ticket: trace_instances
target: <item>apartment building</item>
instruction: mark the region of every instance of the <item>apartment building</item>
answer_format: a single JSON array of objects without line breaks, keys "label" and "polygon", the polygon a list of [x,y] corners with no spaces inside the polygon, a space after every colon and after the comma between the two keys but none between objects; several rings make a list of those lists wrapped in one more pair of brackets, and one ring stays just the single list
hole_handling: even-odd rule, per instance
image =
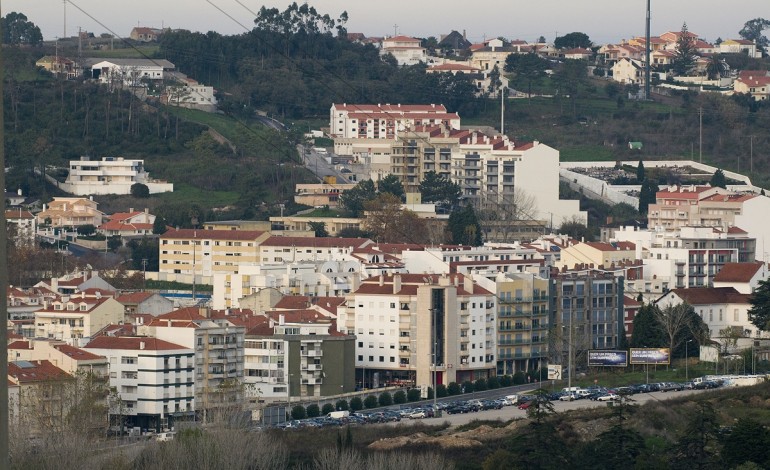
[{"label": "apartment building", "polygon": [[8,375],[9,389],[13,386],[19,387],[14,392],[16,403],[9,403],[9,409],[13,410],[14,420],[18,427],[15,433],[33,437],[48,432],[64,432],[70,410],[75,403],[73,395],[75,380],[71,375],[46,360],[26,361],[21,360],[8,362]]},{"label": "apartment building", "polygon": [[460,246],[426,247],[422,250],[405,250],[400,255],[405,267],[408,272],[456,273],[470,275],[475,274],[484,275],[494,280],[498,273],[521,273],[526,272],[547,276],[548,272],[544,258],[536,249],[515,244],[511,245],[502,245],[486,244],[480,247]]},{"label": "apartment building", "polygon": [[178,310],[153,318],[149,323],[137,327],[138,334],[153,337],[194,350],[195,354],[195,372],[194,376],[195,408],[200,418],[205,421],[213,419],[212,413],[228,409],[235,404],[240,403],[243,397],[244,355],[243,345],[246,328],[228,319],[225,312],[213,312],[207,308],[190,307]]},{"label": "apartment building", "polygon": [[5,210],[5,219],[7,223],[8,232],[8,236],[11,237],[16,246],[30,246],[35,244],[35,238],[37,230],[37,218],[30,212],[19,209]]},{"label": "apartment building", "polygon": [[561,250],[561,258],[557,266],[570,268],[578,264],[592,264],[596,266],[608,266],[637,260],[636,259],[636,248],[633,242],[623,241],[606,243],[596,242],[578,242],[570,241],[566,247]]},{"label": "apartment building", "polygon": [[238,230],[181,229],[168,231],[160,237],[159,252],[159,272],[163,274],[182,274],[190,278],[194,275],[197,279],[209,282],[215,273],[234,273],[241,265],[257,265],[260,261],[259,245],[270,237],[270,232]]},{"label": "apartment building", "polygon": [[715,226],[725,228],[736,225],[736,216],[741,215],[743,203],[758,196],[737,194],[719,187],[703,186],[694,186],[671,186],[656,193],[656,203],[649,206],[648,211],[648,227],[655,227],[659,226],[669,230],[673,230],[686,226]]},{"label": "apartment building", "polygon": [[80,160],[70,161],[68,177],[65,182],[58,185],[61,189],[69,193],[81,196],[87,195],[120,194],[126,195],[131,194],[131,187],[137,183],[146,185],[151,194],[173,191],[173,184],[160,180],[152,179],[144,168],[144,160],[136,159],[126,159],[122,157],[105,157],[100,160],[91,160],[87,157],[81,157]]},{"label": "apartment building", "polygon": [[430,274],[395,274],[391,276],[379,276],[365,280],[357,290],[347,297],[347,311],[338,318],[340,329],[356,337],[356,381],[368,387],[393,382],[432,385],[435,366],[435,379],[438,384],[471,380],[494,375],[496,364],[496,325],[497,299],[494,293],[482,287],[470,277],[457,274],[446,275]]},{"label": "apartment building", "polygon": [[498,276],[496,283],[498,301],[497,320],[497,375],[508,375],[543,368],[548,358],[548,344],[547,340],[550,327],[550,281],[534,274],[524,273],[512,273]]},{"label": "apartment building", "polygon": [[453,129],[460,129],[460,116],[456,113],[449,113],[445,106],[433,104],[425,105],[358,104],[336,103],[331,105],[330,114],[330,134],[332,138],[343,138],[396,139],[406,129],[422,126],[442,124]]},{"label": "apartment building", "polygon": [[306,262],[350,259],[350,254],[355,250],[374,244],[372,240],[364,238],[320,237],[309,237],[271,236],[260,243],[259,250],[259,258],[262,265]]},{"label": "apartment building", "polygon": [[52,339],[64,341],[75,346],[82,346],[97,332],[109,324],[115,324],[124,321],[124,306],[111,297],[99,296],[89,297],[82,294],[71,296],[64,296],[53,301],[44,308],[35,312],[35,337]]},{"label": "apartment building", "polygon": [[109,385],[117,392],[117,399],[110,403],[109,411],[111,423],[120,424],[120,419],[128,427],[138,426],[144,429],[152,429],[158,432],[173,427],[175,419],[193,418],[195,408],[195,380],[194,376],[195,356],[193,349],[151,337],[127,337],[99,336],[90,341],[83,349],[97,355],[105,357],[109,360]]}]

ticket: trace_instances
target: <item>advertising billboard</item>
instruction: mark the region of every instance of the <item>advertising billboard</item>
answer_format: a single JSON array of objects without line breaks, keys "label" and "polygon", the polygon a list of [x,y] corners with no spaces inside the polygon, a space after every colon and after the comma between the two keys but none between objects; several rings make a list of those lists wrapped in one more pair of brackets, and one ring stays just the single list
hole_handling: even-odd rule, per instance
[{"label": "advertising billboard", "polygon": [[562,366],[560,365],[548,365],[548,379],[551,380],[561,380],[562,376]]},{"label": "advertising billboard", "polygon": [[624,350],[588,350],[588,367],[602,366],[625,367],[628,365],[628,352]]},{"label": "advertising billboard", "polygon": [[630,364],[670,364],[670,352],[669,348],[637,348],[635,349],[630,349]]}]

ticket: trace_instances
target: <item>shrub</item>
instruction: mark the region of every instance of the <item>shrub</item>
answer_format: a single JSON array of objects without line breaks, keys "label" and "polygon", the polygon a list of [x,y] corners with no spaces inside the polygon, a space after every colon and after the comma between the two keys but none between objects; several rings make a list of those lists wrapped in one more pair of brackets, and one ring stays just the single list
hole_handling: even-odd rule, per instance
[{"label": "shrub", "polygon": [[305,408],[301,405],[296,405],[292,408],[291,413],[291,415],[292,419],[299,420],[304,419],[308,416],[307,415]]},{"label": "shrub", "polygon": [[321,410],[321,414],[325,416],[334,411],[335,411],[335,406],[330,403],[326,403],[328,404],[324,404]]},{"label": "shrub", "polygon": [[307,416],[310,418],[314,418],[320,416],[320,409],[318,405],[316,404],[310,404],[306,409]]},{"label": "shrub", "polygon": [[81,225],[77,227],[76,231],[78,235],[83,236],[88,236],[93,235],[96,231],[96,227],[92,224],[84,224],[86,225]]},{"label": "shrub", "polygon": [[436,388],[437,398],[442,398],[448,396],[448,393],[447,386],[443,384],[439,384]]},{"label": "shrub", "polygon": [[470,381],[464,381],[462,385],[463,393],[473,393],[474,391],[474,383]]},{"label": "shrub", "polygon": [[407,398],[409,402],[413,402],[418,401],[420,400],[421,392],[419,388],[412,388],[407,391]]},{"label": "shrub", "polygon": [[447,388],[447,392],[449,396],[459,395],[461,392],[461,388],[459,384],[455,382],[450,382]]},{"label": "shrub", "polygon": [[361,398],[359,397],[355,397],[351,399],[349,404],[350,410],[355,411],[359,411],[364,408],[363,407],[363,403]]},{"label": "shrub", "polygon": [[349,404],[347,400],[342,399],[336,402],[336,410],[343,411],[348,410],[349,408]]},{"label": "shrub", "polygon": [[367,396],[363,403],[365,407],[365,408],[369,409],[376,408],[378,405],[378,401],[377,396],[373,395],[368,395],[370,396]]},{"label": "shrub", "polygon": [[150,193],[149,188],[145,185],[141,183],[135,183],[130,187],[130,192],[133,197],[140,198],[145,198],[149,197]]},{"label": "shrub", "polygon": [[526,377],[524,373],[520,371],[516,372],[513,376],[513,384],[516,385],[524,384],[526,381]]},{"label": "shrub", "polygon": [[378,402],[380,406],[389,406],[393,404],[393,399],[392,394],[386,391],[381,393],[378,398]]},{"label": "shrub", "polygon": [[393,403],[397,404],[401,404],[406,403],[407,399],[406,393],[402,390],[399,390],[393,394]]},{"label": "shrub", "polygon": [[498,378],[494,376],[487,378],[487,385],[488,389],[496,389],[501,387],[500,382]]},{"label": "shrub", "polygon": [[478,379],[477,379],[474,385],[474,390],[477,391],[483,391],[487,390],[488,386],[487,385],[487,380],[484,378],[480,378]]},{"label": "shrub", "polygon": [[500,383],[501,387],[508,387],[512,385],[513,384],[512,377],[509,375],[505,375],[500,378]]},{"label": "shrub", "polygon": [[433,399],[434,397],[434,392],[432,387],[428,387],[427,394],[427,398],[429,399]]}]

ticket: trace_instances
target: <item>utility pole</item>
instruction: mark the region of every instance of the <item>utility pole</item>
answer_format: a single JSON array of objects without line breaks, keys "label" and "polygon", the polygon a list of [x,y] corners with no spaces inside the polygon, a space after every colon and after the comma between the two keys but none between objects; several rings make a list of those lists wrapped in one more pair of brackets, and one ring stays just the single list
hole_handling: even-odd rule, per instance
[{"label": "utility pole", "polygon": [[145,291],[146,289],[146,267],[149,259],[145,258],[143,259],[142,260],[143,280],[142,290]]},{"label": "utility pole", "polygon": [[702,163],[702,139],[703,135],[702,130],[702,125],[703,109],[701,106],[699,109],[699,162]]},{"label": "utility pole", "polygon": [[66,28],[67,30],[66,11],[67,0],[63,0],[63,38],[67,38]]},{"label": "utility pole", "polygon": [[[3,201],[3,214],[0,218],[0,263],[0,287],[1,293],[0,306],[0,345],[7,345],[0,348],[0,378],[7,378],[0,382],[0,468],[10,468],[9,445],[9,417],[10,417],[8,377],[8,355],[7,342],[8,334],[7,325],[8,321],[7,304],[8,294],[7,290],[8,284],[7,237],[5,210],[5,204]],[[4,142],[4,116],[3,107],[0,105],[0,144]],[[5,168],[5,158],[4,145],[0,145],[0,168]],[[2,61],[2,48],[0,48],[0,76],[4,76],[5,67]],[[0,187],[5,188],[5,171],[0,171]],[[4,80],[0,80],[0,97],[4,96],[3,89]]]},{"label": "utility pole", "polygon": [[646,17],[646,33],[645,52],[646,56],[645,73],[645,100],[651,100],[650,81],[650,39],[650,19],[651,17],[650,0],[647,0]]},{"label": "utility pole", "polygon": [[750,173],[753,173],[753,140],[754,136],[752,134],[750,137]]},{"label": "utility pole", "polygon": [[503,136],[505,135],[504,124],[505,101],[505,92],[506,88],[505,87],[501,87],[500,91],[501,101],[501,117],[500,115],[501,123],[501,135]]},{"label": "utility pole", "polygon": [[394,29],[394,37],[398,35],[398,25],[396,24],[393,25]]}]

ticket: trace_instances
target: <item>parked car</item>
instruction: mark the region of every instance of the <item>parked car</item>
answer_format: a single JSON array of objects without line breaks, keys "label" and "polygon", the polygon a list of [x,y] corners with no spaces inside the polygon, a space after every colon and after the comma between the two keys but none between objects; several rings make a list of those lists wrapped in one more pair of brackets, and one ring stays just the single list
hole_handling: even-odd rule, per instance
[{"label": "parked car", "polygon": [[601,402],[608,401],[617,401],[621,398],[616,394],[612,393],[608,393],[597,398],[597,401],[603,401]]},{"label": "parked car", "polygon": [[413,412],[409,415],[410,420],[411,419],[423,419],[427,417],[426,412],[423,410],[417,410]]},{"label": "parked car", "polygon": [[572,401],[576,399],[576,395],[572,393],[567,393],[559,397],[559,400],[562,401]]},{"label": "parked car", "polygon": [[533,402],[531,401],[526,401],[528,402],[524,402],[518,405],[518,409],[522,410],[526,410],[531,406]]}]

